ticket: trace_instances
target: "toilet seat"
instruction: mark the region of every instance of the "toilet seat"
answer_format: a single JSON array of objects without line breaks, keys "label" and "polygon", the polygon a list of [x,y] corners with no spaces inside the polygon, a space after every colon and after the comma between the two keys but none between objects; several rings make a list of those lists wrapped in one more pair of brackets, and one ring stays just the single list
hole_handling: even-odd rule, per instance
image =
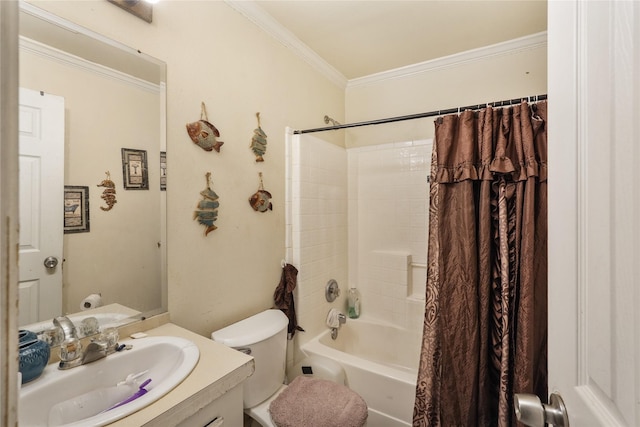
[{"label": "toilet seat", "polygon": [[354,391],[343,385],[327,380],[303,376],[299,376],[294,379],[285,390],[280,391],[279,396],[269,404],[269,413],[275,427],[362,427],[366,423],[368,412],[366,402]]}]

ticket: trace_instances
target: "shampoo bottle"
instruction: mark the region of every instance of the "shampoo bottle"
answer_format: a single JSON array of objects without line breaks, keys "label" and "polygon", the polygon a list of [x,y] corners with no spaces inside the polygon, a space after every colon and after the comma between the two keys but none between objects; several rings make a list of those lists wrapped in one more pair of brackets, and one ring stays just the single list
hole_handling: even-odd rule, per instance
[{"label": "shampoo bottle", "polygon": [[359,291],[355,288],[350,288],[348,292],[348,314],[349,318],[355,319],[359,318],[360,314],[360,295]]}]

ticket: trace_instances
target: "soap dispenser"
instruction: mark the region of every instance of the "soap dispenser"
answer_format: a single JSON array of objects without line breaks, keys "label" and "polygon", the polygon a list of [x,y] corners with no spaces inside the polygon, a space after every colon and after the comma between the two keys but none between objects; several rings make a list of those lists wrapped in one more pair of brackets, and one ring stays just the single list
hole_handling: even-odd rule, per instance
[{"label": "soap dispenser", "polygon": [[355,319],[359,318],[360,314],[360,295],[359,291],[355,288],[350,288],[348,292],[348,314],[349,318]]}]

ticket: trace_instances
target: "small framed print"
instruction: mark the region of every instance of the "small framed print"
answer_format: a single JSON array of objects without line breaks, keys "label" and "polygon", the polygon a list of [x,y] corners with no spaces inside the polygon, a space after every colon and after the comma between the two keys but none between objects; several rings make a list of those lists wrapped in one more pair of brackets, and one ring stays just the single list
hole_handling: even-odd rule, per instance
[{"label": "small framed print", "polygon": [[64,186],[64,233],[77,233],[90,231],[89,209],[89,186]]},{"label": "small framed print", "polygon": [[166,191],[167,168],[166,156],[166,152],[162,151],[160,153],[160,190],[162,191]]},{"label": "small framed print", "polygon": [[123,177],[124,189],[129,190],[149,190],[147,162],[147,152],[144,150],[139,150],[126,148],[122,148]]}]

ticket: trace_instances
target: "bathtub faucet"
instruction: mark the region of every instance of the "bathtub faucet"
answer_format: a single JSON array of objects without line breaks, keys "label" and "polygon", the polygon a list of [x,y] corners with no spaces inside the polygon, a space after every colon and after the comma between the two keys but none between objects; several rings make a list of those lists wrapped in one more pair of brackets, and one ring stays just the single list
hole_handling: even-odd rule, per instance
[{"label": "bathtub faucet", "polygon": [[346,322],[346,318],[345,314],[341,313],[339,313],[338,316],[339,325],[345,324]]},{"label": "bathtub faucet", "polygon": [[341,325],[345,324],[347,319],[345,315],[345,314],[338,312],[336,317],[338,322],[338,326],[336,327],[332,327],[331,330],[331,337],[334,341],[336,339],[338,335],[338,331]]}]

